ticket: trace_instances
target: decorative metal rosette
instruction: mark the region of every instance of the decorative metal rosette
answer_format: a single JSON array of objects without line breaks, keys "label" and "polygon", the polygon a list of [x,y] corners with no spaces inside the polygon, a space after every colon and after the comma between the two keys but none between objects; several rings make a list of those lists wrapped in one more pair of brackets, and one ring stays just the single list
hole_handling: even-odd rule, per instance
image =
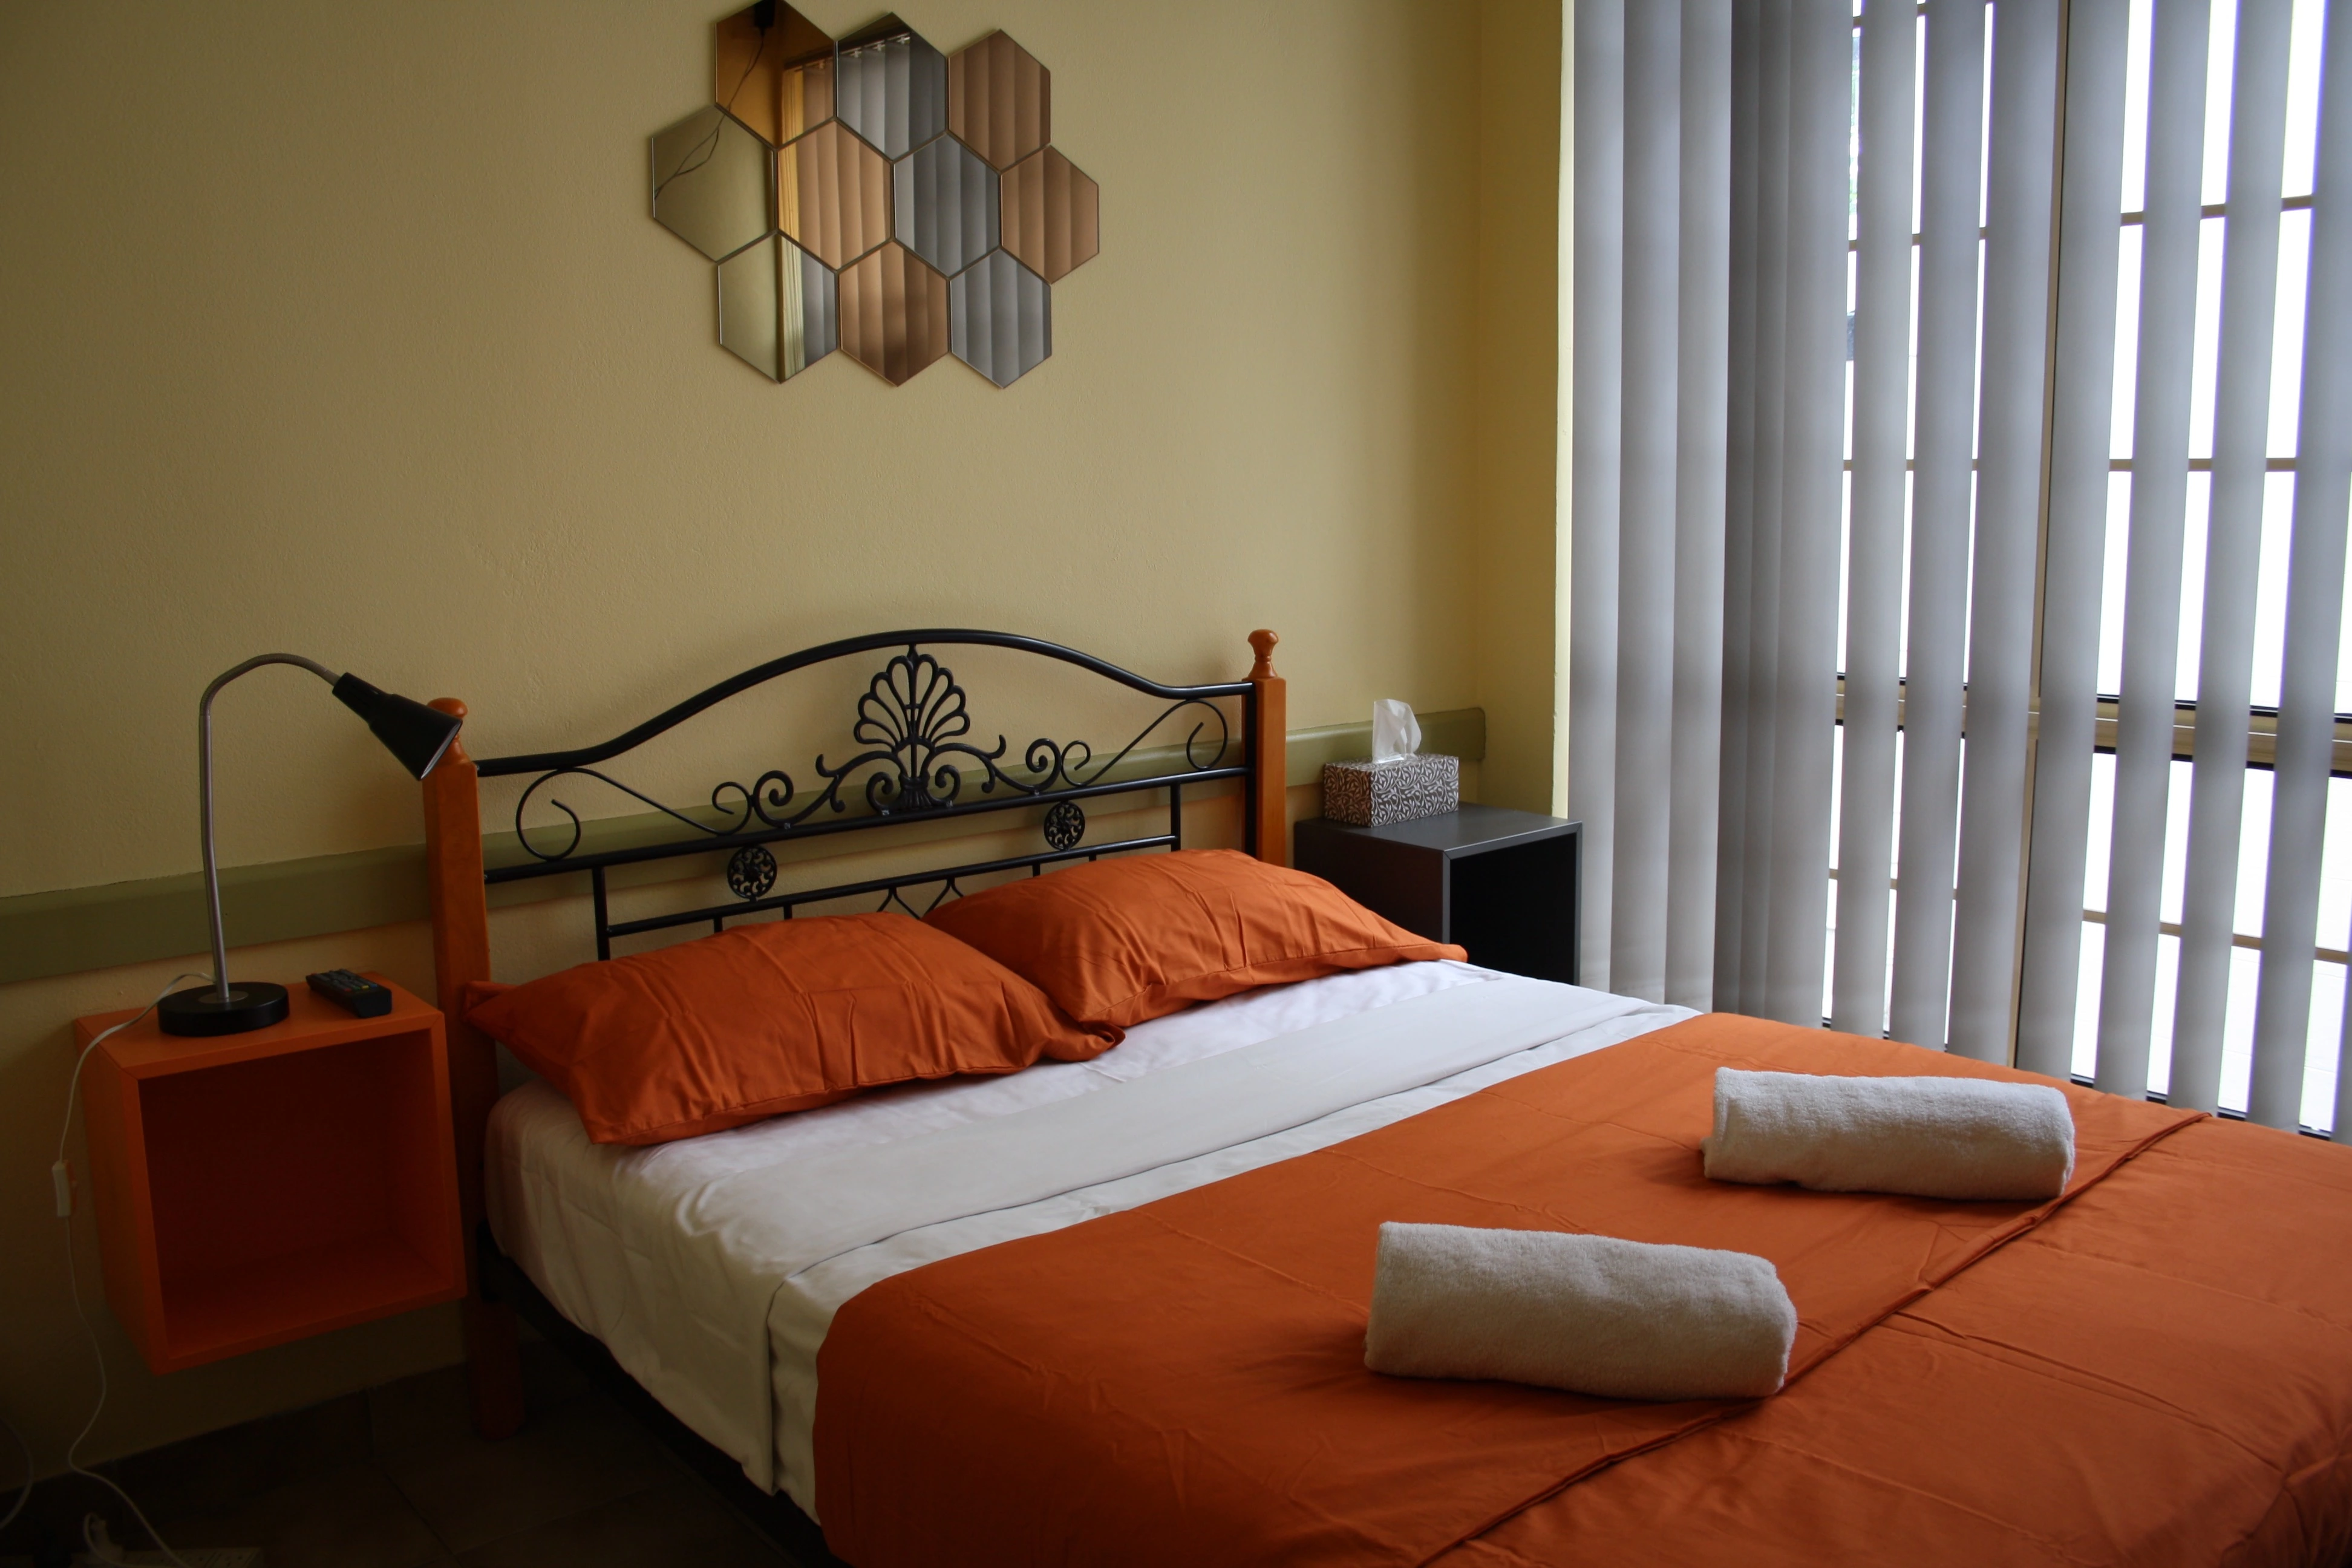
[{"label": "decorative metal rosette", "polygon": [[1086,825],[1085,813],[1075,801],[1063,800],[1049,807],[1044,818],[1043,830],[1045,841],[1054,850],[1066,850],[1076,845],[1084,835]]},{"label": "decorative metal rosette", "polygon": [[727,881],[731,891],[745,900],[755,900],[766,895],[775,883],[778,868],[773,856],[763,846],[752,845],[739,848],[730,859],[727,869]]}]

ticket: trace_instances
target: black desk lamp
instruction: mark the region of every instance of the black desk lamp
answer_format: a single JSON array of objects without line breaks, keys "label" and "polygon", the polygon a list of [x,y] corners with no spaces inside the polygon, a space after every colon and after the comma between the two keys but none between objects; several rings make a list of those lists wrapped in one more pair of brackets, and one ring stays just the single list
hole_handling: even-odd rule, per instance
[{"label": "black desk lamp", "polygon": [[210,710],[215,696],[230,682],[262,665],[285,664],[307,669],[332,686],[333,695],[366,721],[371,731],[415,777],[422,779],[433,769],[459,731],[460,720],[405,698],[383,691],[352,674],[340,676],[312,660],[287,654],[266,654],[245,661],[215,679],[202,695],[199,712],[200,785],[203,851],[214,962],[214,984],[172,993],[158,1006],[158,1022],[163,1033],[180,1036],[218,1036],[255,1030],[285,1019],[289,1011],[287,989],[267,982],[229,982],[214,831]]}]

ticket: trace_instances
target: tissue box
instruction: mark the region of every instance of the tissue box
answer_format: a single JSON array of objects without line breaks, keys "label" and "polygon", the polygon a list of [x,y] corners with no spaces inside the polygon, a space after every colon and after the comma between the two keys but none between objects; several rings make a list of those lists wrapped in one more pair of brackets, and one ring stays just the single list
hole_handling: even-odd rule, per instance
[{"label": "tissue box", "polygon": [[1331,820],[1356,826],[1379,826],[1453,812],[1459,805],[1459,765],[1457,757],[1441,754],[1416,754],[1385,762],[1366,761],[1326,763],[1322,775],[1324,816]]}]

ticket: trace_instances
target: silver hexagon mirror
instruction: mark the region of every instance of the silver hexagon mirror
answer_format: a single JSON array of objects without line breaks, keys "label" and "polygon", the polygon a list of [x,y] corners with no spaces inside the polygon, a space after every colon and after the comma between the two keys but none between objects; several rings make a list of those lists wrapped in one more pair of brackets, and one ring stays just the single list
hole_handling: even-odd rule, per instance
[{"label": "silver hexagon mirror", "polygon": [[894,160],[945,132],[947,117],[947,63],[943,55],[893,14],[845,37],[839,43],[835,111],[856,133]]},{"label": "silver hexagon mirror", "polygon": [[895,236],[940,272],[953,277],[996,247],[999,241],[999,175],[981,156],[950,136],[941,136],[897,162],[892,172]]},{"label": "silver hexagon mirror", "polygon": [[772,230],[772,183],[767,145],[741,124],[715,106],[698,110],[651,138],[652,212],[657,221],[716,262]]},{"label": "silver hexagon mirror", "polygon": [[822,262],[781,236],[771,236],[730,256],[716,267],[720,342],[732,353],[775,381],[783,382],[832,352],[838,344],[838,279]]},{"label": "silver hexagon mirror", "polygon": [[1051,289],[1044,279],[1000,248],[950,280],[950,350],[956,356],[1002,388],[1040,363],[1052,353]]}]

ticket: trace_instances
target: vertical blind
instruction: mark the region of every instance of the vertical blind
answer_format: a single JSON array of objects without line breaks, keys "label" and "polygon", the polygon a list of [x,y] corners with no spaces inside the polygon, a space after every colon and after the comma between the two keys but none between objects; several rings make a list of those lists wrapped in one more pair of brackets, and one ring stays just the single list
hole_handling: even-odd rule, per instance
[{"label": "vertical blind", "polygon": [[1588,837],[1585,978],[1631,994],[1880,1034],[2284,1126],[2352,1127],[2344,998],[2352,898],[2352,664],[2341,637],[2352,460],[2352,16],[2315,0],[1583,0],[1575,6],[1570,798]]},{"label": "vertical blind", "polygon": [[[1725,448],[1731,188],[1731,0],[1646,4],[1601,0],[1576,7],[1573,422],[1570,742],[1576,796],[1588,826],[1587,898],[1615,915],[1587,925],[1581,972],[1595,984],[1704,1007],[1712,990],[1725,570]],[[1613,880],[1612,848],[1621,846],[1626,879]]]}]

